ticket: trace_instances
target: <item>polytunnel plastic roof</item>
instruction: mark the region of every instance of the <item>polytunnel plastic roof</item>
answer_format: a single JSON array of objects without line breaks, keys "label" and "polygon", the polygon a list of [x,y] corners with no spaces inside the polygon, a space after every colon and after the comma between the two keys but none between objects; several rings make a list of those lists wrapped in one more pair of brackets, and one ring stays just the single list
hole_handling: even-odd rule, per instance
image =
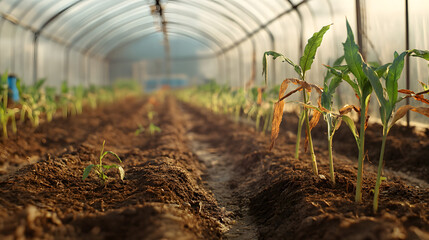
[{"label": "polytunnel plastic roof", "polygon": [[[0,6],[2,17],[27,28],[34,32],[36,36],[40,35],[49,38],[90,55],[105,57],[109,52],[130,42],[150,36],[162,30],[151,13],[150,6],[155,4],[155,0],[4,0],[0,2]],[[280,16],[291,11],[307,0],[273,0],[269,1],[251,0],[166,0],[161,2],[164,8],[164,13],[167,24],[167,30],[168,34],[180,36],[203,44],[210,48],[215,54],[229,50],[241,42],[246,40],[260,30],[265,31],[272,41],[273,35],[266,26]]]}]

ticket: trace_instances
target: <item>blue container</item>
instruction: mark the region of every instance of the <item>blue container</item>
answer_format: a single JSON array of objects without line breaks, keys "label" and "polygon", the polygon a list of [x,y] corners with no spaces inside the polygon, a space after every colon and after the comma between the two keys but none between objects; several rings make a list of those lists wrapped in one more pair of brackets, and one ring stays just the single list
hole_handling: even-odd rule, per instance
[{"label": "blue container", "polygon": [[16,77],[12,76],[9,76],[8,79],[9,94],[9,98],[11,98],[14,102],[18,102],[20,98],[18,89],[16,85],[17,80]]}]

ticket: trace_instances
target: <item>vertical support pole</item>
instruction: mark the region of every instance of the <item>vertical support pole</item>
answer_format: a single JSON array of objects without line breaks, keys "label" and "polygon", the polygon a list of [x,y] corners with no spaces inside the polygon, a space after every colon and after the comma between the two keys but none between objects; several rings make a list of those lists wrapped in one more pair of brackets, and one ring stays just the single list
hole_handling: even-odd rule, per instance
[{"label": "vertical support pole", "polygon": [[360,51],[361,54],[364,60],[366,60],[366,52],[365,45],[363,41],[363,35],[365,32],[365,19],[364,8],[362,7],[362,3],[364,6],[364,0],[356,0],[356,7],[355,5],[356,11],[357,33],[358,43]]},{"label": "vertical support pole", "polygon": [[[406,50],[410,49],[409,44],[409,17],[408,0],[405,0],[405,44],[406,44],[405,48]],[[410,89],[410,58],[408,54],[406,56],[405,66],[406,68],[406,88],[409,89]],[[406,119],[407,127],[410,127],[410,114],[409,112],[406,116]],[[409,105],[409,98],[406,98],[406,104]]]},{"label": "vertical support pole", "polygon": [[[273,85],[276,85],[277,81],[276,74],[276,69],[275,65],[276,67],[275,61],[272,61],[271,67],[272,69],[271,68],[272,75],[271,73],[273,80]],[[270,34],[270,43],[272,51],[273,51],[277,50],[275,48],[275,40],[274,36]]]},{"label": "vertical support pole", "polygon": [[[227,79],[228,77],[231,78],[231,72],[230,59],[227,52],[224,53],[225,61],[225,76],[224,83],[226,86],[228,81]],[[229,79],[229,83],[231,80],[232,79]]]},{"label": "vertical support pole", "polygon": [[34,85],[37,81],[38,69],[38,42],[39,36],[36,32],[34,35],[33,42],[33,83]]},{"label": "vertical support pole", "polygon": [[242,51],[241,46],[237,46],[238,56],[238,79],[237,86],[241,87],[241,83],[243,80],[243,64]]},{"label": "vertical support pole", "polygon": [[217,82],[220,82],[220,79],[224,78],[224,67],[223,63],[224,63],[221,58],[221,54],[219,54],[216,56],[218,67],[218,77]]},{"label": "vertical support pole", "polygon": [[69,71],[70,73],[69,67],[70,59],[69,61],[70,53],[71,49],[67,47],[66,48],[64,59],[64,78],[66,79],[64,79],[67,83],[71,83],[69,81]]}]

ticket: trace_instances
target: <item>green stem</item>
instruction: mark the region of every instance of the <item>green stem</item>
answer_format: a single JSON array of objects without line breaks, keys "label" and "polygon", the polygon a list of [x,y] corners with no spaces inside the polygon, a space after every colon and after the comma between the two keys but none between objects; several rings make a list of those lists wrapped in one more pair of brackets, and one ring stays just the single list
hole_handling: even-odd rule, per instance
[{"label": "green stem", "polygon": [[256,130],[257,131],[259,131],[260,126],[261,114],[258,112],[260,111],[259,109],[256,117],[256,124],[255,122],[256,126],[255,124]]},{"label": "green stem", "polygon": [[15,133],[17,133],[16,121],[15,116],[15,112],[13,112],[12,116],[11,114],[12,129],[13,133],[17,134]]},{"label": "green stem", "polygon": [[365,117],[366,107],[365,100],[361,100],[360,124],[359,147],[358,166],[357,182],[356,187],[356,189],[355,202],[360,203],[362,202],[362,184],[363,172],[364,152],[364,145],[365,133],[365,129],[366,115]]},{"label": "green stem", "polygon": [[[312,162],[312,166],[313,172],[317,177],[318,175],[318,171],[316,157],[314,151],[312,140],[310,127],[308,113],[308,109],[304,107],[304,120],[306,125],[306,129],[308,140],[308,148],[309,146]],[[305,90],[303,90],[304,102],[306,105],[308,101],[307,98],[307,94]]]},{"label": "green stem", "polygon": [[[332,147],[332,143],[333,137],[334,136],[330,135],[328,137],[328,143],[329,157],[329,161],[330,175],[332,183],[335,185],[335,177],[333,161]],[[329,134],[329,131],[328,132]]]},{"label": "green stem", "polygon": [[304,116],[304,113],[302,109],[298,122],[298,128],[296,138],[297,138],[296,141],[295,158],[296,159],[298,160],[299,158],[299,154],[300,144],[302,128]]},{"label": "green stem", "polygon": [[3,134],[3,138],[6,139],[8,138],[7,129],[7,117],[5,121],[4,119],[2,122]]},{"label": "green stem", "polygon": [[383,133],[382,144],[379,161],[377,176],[376,184],[374,193],[373,208],[374,213],[376,213],[378,209],[378,202],[380,187],[382,180],[383,160],[384,156],[385,146],[387,136],[387,132],[384,128]]}]

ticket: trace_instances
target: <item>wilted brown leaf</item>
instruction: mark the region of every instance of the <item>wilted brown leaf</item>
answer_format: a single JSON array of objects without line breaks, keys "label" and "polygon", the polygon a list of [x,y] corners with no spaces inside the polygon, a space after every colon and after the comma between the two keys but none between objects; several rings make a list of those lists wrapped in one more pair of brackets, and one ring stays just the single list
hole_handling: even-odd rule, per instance
[{"label": "wilted brown leaf", "polygon": [[429,108],[422,107],[419,107],[411,109],[413,111],[421,114],[427,116],[425,117],[429,117]]},{"label": "wilted brown leaf", "polygon": [[410,110],[414,108],[414,107],[410,105],[406,105],[397,109],[397,111],[395,112],[389,128],[393,126],[398,120],[405,116],[406,113]]},{"label": "wilted brown leaf", "polygon": [[371,101],[368,101],[368,106],[366,107],[365,112],[365,122],[364,129],[366,130],[368,126],[368,121],[370,117],[368,113],[369,108],[370,104],[369,103]]},{"label": "wilted brown leaf", "polygon": [[429,104],[429,100],[424,98],[423,95],[417,95],[413,96],[414,99],[418,101],[422,102],[426,104]]},{"label": "wilted brown leaf", "polygon": [[270,148],[268,149],[272,150],[273,147],[278,136],[279,132],[280,122],[281,124],[283,114],[284,102],[282,101],[278,102],[276,102],[274,107],[274,111],[272,123],[271,139]]},{"label": "wilted brown leaf", "polygon": [[260,105],[262,104],[262,93],[264,92],[264,88],[259,87],[257,90],[258,92],[257,100],[257,104]]},{"label": "wilted brown leaf", "polygon": [[346,114],[352,111],[353,110],[359,114],[360,114],[360,108],[354,105],[346,105],[340,109],[339,112],[342,115]]},{"label": "wilted brown leaf", "polygon": [[416,93],[412,91],[407,89],[402,89],[398,90],[399,93],[408,94],[414,94]]},{"label": "wilted brown leaf", "polygon": [[310,122],[310,130],[312,130],[318,123],[320,119],[321,113],[322,112],[317,111],[313,111],[313,116]]},{"label": "wilted brown leaf", "polygon": [[289,81],[287,79],[282,82],[282,83],[280,87],[279,94],[279,101],[275,103],[272,123],[271,138],[270,148],[268,149],[272,150],[279,133],[280,124],[282,120],[284,105],[284,101],[282,100],[281,99],[287,89]]}]

